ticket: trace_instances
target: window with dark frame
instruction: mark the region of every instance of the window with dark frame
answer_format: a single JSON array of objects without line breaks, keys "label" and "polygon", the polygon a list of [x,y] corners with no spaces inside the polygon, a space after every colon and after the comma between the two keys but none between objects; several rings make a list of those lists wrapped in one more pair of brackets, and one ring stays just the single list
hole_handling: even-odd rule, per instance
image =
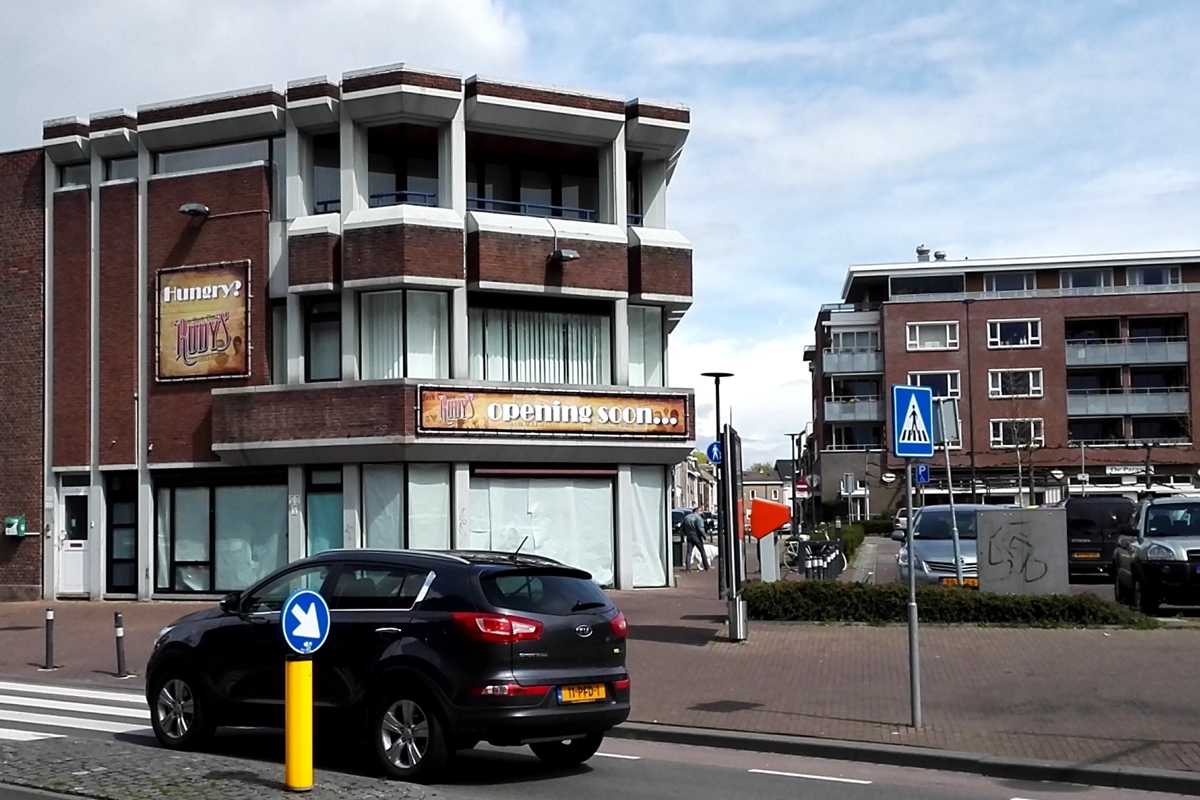
[{"label": "window with dark frame", "polygon": [[373,127],[368,130],[368,191],[370,208],[403,204],[430,206],[438,206],[438,127],[408,123]]},{"label": "window with dark frame", "polygon": [[467,132],[467,200],[469,209],[514,214],[594,221],[598,219],[599,148],[488,134]]},{"label": "window with dark frame", "polygon": [[305,299],[305,382],[337,381],[341,379],[341,298],[337,295],[323,295]]}]

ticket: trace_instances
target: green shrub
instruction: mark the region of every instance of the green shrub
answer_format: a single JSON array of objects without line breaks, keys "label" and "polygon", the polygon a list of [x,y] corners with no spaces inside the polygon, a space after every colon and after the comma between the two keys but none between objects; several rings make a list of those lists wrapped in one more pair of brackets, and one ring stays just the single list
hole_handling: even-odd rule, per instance
[{"label": "green shrub", "polygon": [[874,518],[862,521],[862,527],[866,535],[890,535],[894,529],[893,520],[892,518],[881,519]]},{"label": "green shrub", "polygon": [[[1157,628],[1158,622],[1133,610],[1090,594],[1068,595],[1005,595],[943,586],[918,586],[917,597],[920,621],[931,623],[967,623],[1045,627],[1066,626],[1118,626],[1138,628]],[[750,618],[758,620],[836,622],[856,622],[878,624],[907,621],[908,586],[900,583],[877,585],[816,581],[749,583],[744,591]]]}]

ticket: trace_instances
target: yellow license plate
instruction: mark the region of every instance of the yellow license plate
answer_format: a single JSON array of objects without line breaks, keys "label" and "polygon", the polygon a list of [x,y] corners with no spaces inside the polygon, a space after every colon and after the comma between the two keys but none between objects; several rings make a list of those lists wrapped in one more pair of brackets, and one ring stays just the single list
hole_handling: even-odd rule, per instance
[{"label": "yellow license plate", "polygon": [[1073,554],[1075,558],[1086,559],[1099,559],[1101,555],[1099,552],[1092,552],[1077,552]]},{"label": "yellow license plate", "polygon": [[592,684],[588,685],[565,686],[560,689],[559,698],[561,703],[579,703],[592,702],[606,699],[606,686],[602,684]]},{"label": "yellow license plate", "polygon": [[[970,587],[978,587],[978,577],[963,577],[963,586]],[[950,585],[957,586],[957,578],[942,578],[941,581],[942,585]]]}]

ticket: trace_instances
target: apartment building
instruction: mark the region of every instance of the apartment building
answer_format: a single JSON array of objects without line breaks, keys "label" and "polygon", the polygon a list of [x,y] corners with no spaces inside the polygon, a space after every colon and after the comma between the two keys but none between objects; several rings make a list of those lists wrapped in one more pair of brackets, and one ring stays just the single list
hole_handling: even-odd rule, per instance
[{"label": "apartment building", "polygon": [[[921,247],[916,262],[849,267],[839,303],[823,306],[816,321],[815,344],[804,353],[812,374],[814,431],[809,443],[821,504],[848,504],[853,517],[897,507],[902,500],[904,462],[890,457],[889,387],[895,383],[929,386],[935,397],[957,401],[960,433],[948,443],[954,496],[959,501],[1043,503],[1082,493],[1136,493],[1147,485],[1160,492],[1190,491],[1199,479],[1200,458],[1192,426],[1200,409],[1190,387],[1196,382],[1200,353],[1190,334],[1200,327],[1200,251],[1131,253],[1056,257],[954,260]],[[939,448],[921,497],[927,502],[945,502],[951,487],[946,478],[945,451]],[[855,490],[846,498],[841,476],[854,474]]]},{"label": "apartment building", "polygon": [[10,520],[0,544],[0,597],[168,598],[210,596],[242,588],[289,561],[333,547],[517,550],[542,554],[587,569],[603,584],[625,588],[666,585],[671,574],[669,519],[672,468],[695,447],[692,390],[666,387],[669,335],[691,303],[691,247],[666,221],[666,191],[689,130],[689,109],[680,105],[394,66],[224,94],[47,121],[40,145],[0,156],[0,266],[9,346],[0,351],[0,514]]}]

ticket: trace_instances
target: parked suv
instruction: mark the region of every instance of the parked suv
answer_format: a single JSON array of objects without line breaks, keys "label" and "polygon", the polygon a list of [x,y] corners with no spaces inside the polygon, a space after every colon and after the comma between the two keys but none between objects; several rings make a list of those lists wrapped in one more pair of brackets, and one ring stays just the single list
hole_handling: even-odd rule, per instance
[{"label": "parked suv", "polygon": [[1113,570],[1117,601],[1137,607],[1146,614],[1155,614],[1162,603],[1177,605],[1200,605],[1200,497],[1153,497],[1145,499],[1137,506],[1131,524],[1121,525],[1113,559]]},{"label": "parked suv", "polygon": [[289,595],[303,587],[321,592],[331,607],[330,633],[314,659],[314,705],[318,728],[365,738],[389,776],[422,780],[444,765],[455,749],[469,749],[482,740],[500,746],[528,744],[541,759],[561,766],[582,763],[596,752],[606,731],[629,717],[630,681],[625,665],[627,621],[588,574],[544,558],[500,553],[336,550],[290,564],[245,591],[227,595],[218,607],[186,615],[160,632],[148,664],[146,686],[154,733],[165,747],[181,749],[197,748],[221,725],[283,727],[284,663],[288,653],[280,631],[279,611]]},{"label": "parked suv", "polygon": [[1068,563],[1070,574],[1104,574],[1110,571],[1120,526],[1129,522],[1137,505],[1131,500],[1118,495],[1073,497],[1063,502],[1066,519]]}]

